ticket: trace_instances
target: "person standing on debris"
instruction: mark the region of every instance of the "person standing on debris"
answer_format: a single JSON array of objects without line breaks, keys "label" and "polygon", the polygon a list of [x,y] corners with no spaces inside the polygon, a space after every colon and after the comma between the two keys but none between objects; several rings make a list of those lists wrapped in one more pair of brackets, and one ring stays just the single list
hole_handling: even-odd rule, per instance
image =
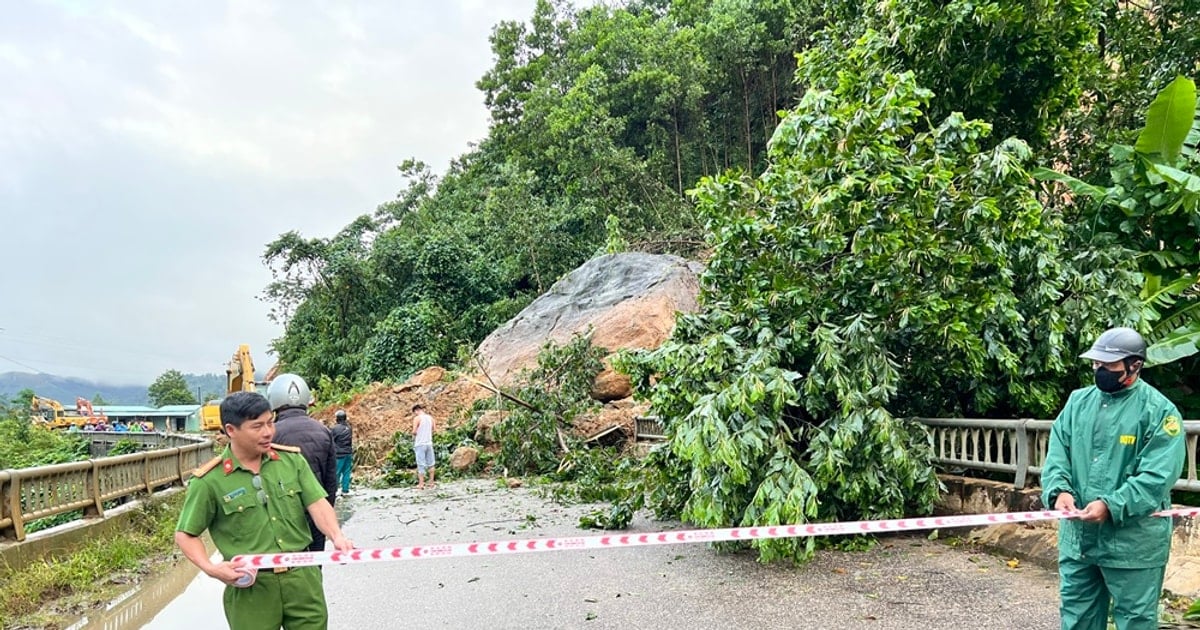
[{"label": "person standing on debris", "polygon": [[435,485],[435,462],[433,442],[434,419],[427,413],[422,405],[417,404],[412,407],[413,419],[414,450],[417,466],[419,482],[417,488],[422,489],[426,487],[426,471],[428,471],[428,480],[430,488]]},{"label": "person standing on debris", "polygon": [[189,483],[175,533],[176,543],[185,556],[207,575],[226,584],[223,600],[227,624],[233,629],[326,629],[328,621],[322,574],[318,567],[279,568],[259,574],[232,561],[212,562],[201,536],[207,530],[224,559],[240,555],[304,551],[311,539],[304,517],[307,513],[340,551],[351,551],[355,545],[345,537],[321,487],[297,448],[274,444],[275,425],[267,399],[255,392],[236,392],[220,403],[221,422],[229,442],[220,455],[196,469]]},{"label": "person standing on debris", "polygon": [[1059,555],[1061,627],[1065,630],[1105,630],[1110,608],[1117,630],[1158,629],[1158,604],[1171,543],[1172,519],[1152,516],[1152,512],[1170,507],[1172,488],[1180,476],[1185,457],[1185,439],[1179,411],[1163,394],[1139,378],[1146,356],[1146,343],[1136,331],[1128,328],[1115,328],[1105,331],[1081,357],[1092,361],[1095,385],[1074,391],[1052,426],[1048,454],[1042,473],[1043,504],[1076,514],[1059,522]]},{"label": "person standing on debris", "polygon": [[[267,399],[276,415],[276,428],[275,441],[280,444],[298,447],[316,477],[323,487],[330,506],[335,504],[337,487],[336,454],[330,430],[323,424],[307,415],[307,410],[312,399],[310,389],[302,378],[294,374],[283,374],[276,377],[268,386]],[[324,551],[326,537],[313,521],[309,519],[310,532],[313,539],[307,551]]]},{"label": "person standing on debris", "polygon": [[353,462],[353,442],[352,431],[348,424],[347,412],[339,409],[335,414],[336,424],[330,429],[335,448],[336,459],[337,477],[341,487],[341,494],[349,495]]}]

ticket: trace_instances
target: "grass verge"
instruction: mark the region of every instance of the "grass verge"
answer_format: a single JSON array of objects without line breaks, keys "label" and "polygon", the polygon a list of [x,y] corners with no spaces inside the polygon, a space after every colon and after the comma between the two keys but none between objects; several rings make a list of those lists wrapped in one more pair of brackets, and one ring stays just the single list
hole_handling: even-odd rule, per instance
[{"label": "grass verge", "polygon": [[174,530],[184,493],[178,493],[166,498],[146,500],[136,511],[125,529],[106,538],[92,540],[82,545],[67,557],[57,560],[34,563],[18,571],[0,568],[0,628],[30,628],[61,627],[61,619],[53,618],[72,615],[72,605],[54,605],[56,601],[70,595],[70,600],[84,602],[103,602],[118,591],[127,588],[131,577],[146,573],[151,562],[156,558],[174,550]]}]

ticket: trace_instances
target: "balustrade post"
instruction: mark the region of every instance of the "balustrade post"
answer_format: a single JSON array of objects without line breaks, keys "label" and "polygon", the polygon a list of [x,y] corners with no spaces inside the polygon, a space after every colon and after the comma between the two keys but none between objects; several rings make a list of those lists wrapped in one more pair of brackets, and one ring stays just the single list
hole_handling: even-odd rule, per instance
[{"label": "balustrade post", "polygon": [[[0,471],[0,522],[9,519],[10,510],[8,498],[12,484],[10,471]],[[0,539],[11,538],[15,538],[15,532],[12,532],[13,528],[10,526],[0,527]]]},{"label": "balustrade post", "polygon": [[10,535],[18,542],[25,540],[26,535],[24,527],[23,510],[21,502],[21,479],[19,471],[12,471],[4,490],[5,496],[3,497],[6,511],[12,522],[10,526],[1,531],[5,536]]},{"label": "balustrade post", "polygon": [[1025,488],[1029,468],[1031,459],[1031,446],[1026,424],[1029,419],[1023,418],[1018,421],[1016,429],[1017,458],[1014,485],[1014,489],[1021,489]]},{"label": "balustrade post", "polygon": [[85,507],[83,511],[85,519],[92,518],[104,518],[104,513],[103,502],[101,499],[101,491],[99,477],[100,466],[96,460],[89,460],[89,466],[87,474],[87,488],[93,503]]},{"label": "balustrade post", "polygon": [[148,495],[151,491],[151,485],[150,460],[146,451],[141,451],[142,486]]},{"label": "balustrade post", "polygon": [[185,459],[191,451],[185,451],[185,447],[180,447],[176,449],[175,460],[175,464],[177,479],[180,484],[183,485],[185,480],[184,473],[184,461]]},{"label": "balustrade post", "polygon": [[1198,481],[1197,474],[1197,446],[1200,441],[1200,436],[1194,434],[1186,435],[1186,444],[1187,452],[1185,468],[1186,479],[1189,483]]}]

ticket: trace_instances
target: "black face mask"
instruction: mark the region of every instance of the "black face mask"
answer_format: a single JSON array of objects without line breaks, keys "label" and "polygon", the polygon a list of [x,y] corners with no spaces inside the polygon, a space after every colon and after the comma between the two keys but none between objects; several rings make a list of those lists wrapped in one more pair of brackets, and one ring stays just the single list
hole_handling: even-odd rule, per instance
[{"label": "black face mask", "polygon": [[1098,389],[1104,392],[1111,393],[1121,390],[1124,386],[1121,380],[1125,373],[1108,370],[1102,366],[1095,369],[1095,383]]}]

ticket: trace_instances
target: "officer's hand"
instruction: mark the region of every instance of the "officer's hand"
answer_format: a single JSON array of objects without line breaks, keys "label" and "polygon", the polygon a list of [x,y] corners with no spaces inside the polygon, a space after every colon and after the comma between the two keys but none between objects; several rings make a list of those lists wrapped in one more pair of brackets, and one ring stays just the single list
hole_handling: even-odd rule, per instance
[{"label": "officer's hand", "polygon": [[214,565],[208,573],[213,578],[230,585],[239,579],[243,577],[243,574],[237,570],[241,563],[236,564],[232,562],[222,562],[222,563]]},{"label": "officer's hand", "polygon": [[1083,521],[1090,522],[1102,522],[1106,520],[1110,514],[1106,504],[1101,500],[1096,500],[1086,505],[1079,518]]},{"label": "officer's hand", "polygon": [[334,546],[338,551],[347,552],[352,551],[354,547],[353,543],[347,538],[343,536],[332,539]]},{"label": "officer's hand", "polygon": [[1073,512],[1077,510],[1074,498],[1072,494],[1068,492],[1062,492],[1057,496],[1054,508],[1055,510],[1062,511]]}]

